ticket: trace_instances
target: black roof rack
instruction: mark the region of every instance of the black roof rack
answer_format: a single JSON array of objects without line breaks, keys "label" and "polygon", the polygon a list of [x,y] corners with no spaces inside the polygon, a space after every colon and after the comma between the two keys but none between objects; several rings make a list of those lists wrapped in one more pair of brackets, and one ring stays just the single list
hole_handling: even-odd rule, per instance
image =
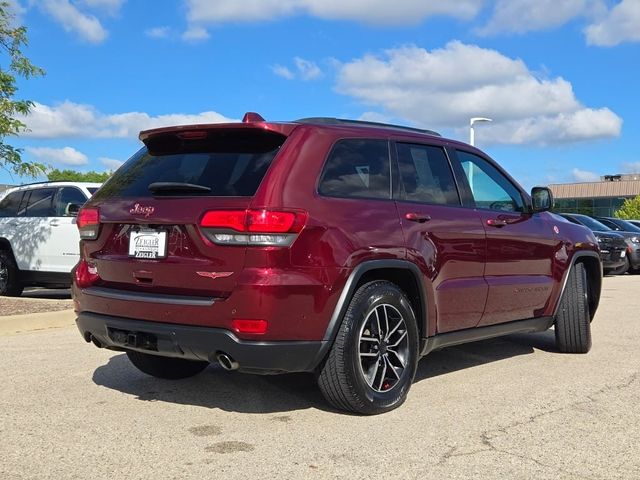
[{"label": "black roof rack", "polygon": [[441,136],[438,132],[431,130],[385,123],[368,121],[346,119],[327,117],[312,117],[296,120],[293,123],[313,124],[354,126],[371,127],[379,127],[405,131],[421,133],[436,136]]},{"label": "black roof rack", "polygon": [[101,183],[99,182],[88,182],[73,180],[70,179],[66,180],[62,179],[64,180],[56,180],[50,181],[52,180],[41,181],[16,185],[13,185],[9,188],[16,188],[43,184],[60,183]]}]

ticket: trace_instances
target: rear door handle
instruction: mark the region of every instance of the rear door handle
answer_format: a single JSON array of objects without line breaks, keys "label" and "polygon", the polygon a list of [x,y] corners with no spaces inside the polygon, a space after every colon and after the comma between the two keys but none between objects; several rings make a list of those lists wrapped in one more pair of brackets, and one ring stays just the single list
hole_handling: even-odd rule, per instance
[{"label": "rear door handle", "polygon": [[486,223],[487,223],[488,226],[499,228],[503,227],[507,225],[507,221],[500,219],[488,219]]},{"label": "rear door handle", "polygon": [[58,219],[54,219],[49,222],[49,224],[52,226],[58,226],[60,225],[60,221]]},{"label": "rear door handle", "polygon": [[424,223],[432,219],[429,215],[416,213],[407,213],[406,212],[405,217],[406,220],[420,223]]}]

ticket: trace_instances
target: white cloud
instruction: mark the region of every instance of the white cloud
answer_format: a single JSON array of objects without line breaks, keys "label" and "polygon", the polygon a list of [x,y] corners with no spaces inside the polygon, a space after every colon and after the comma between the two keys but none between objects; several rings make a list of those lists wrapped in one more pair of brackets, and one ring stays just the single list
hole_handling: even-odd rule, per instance
[{"label": "white cloud", "polygon": [[636,0],[623,0],[613,7],[608,13],[585,29],[586,38],[588,44],[602,46],[614,46],[624,42],[636,42],[640,41],[640,1]]},{"label": "white cloud", "polygon": [[596,182],[600,181],[600,176],[596,173],[579,169],[575,167],[572,171],[573,180],[576,182]]},{"label": "white cloud", "polygon": [[169,36],[170,32],[170,27],[166,26],[162,26],[158,27],[155,27],[145,30],[145,35],[151,38],[165,38]]},{"label": "white cloud", "polygon": [[275,75],[279,76],[288,80],[293,80],[295,77],[294,73],[288,68],[284,66],[280,65],[275,65],[271,67],[271,69]]},{"label": "white cloud", "polygon": [[182,35],[182,39],[185,41],[194,43],[203,41],[208,39],[210,36],[208,32],[204,27],[195,25],[191,25]]},{"label": "white cloud", "polygon": [[472,19],[482,7],[484,0],[429,1],[425,0],[397,0],[393,2],[385,0],[245,0],[187,0],[187,17],[189,22],[194,24],[233,22],[251,22],[269,20],[296,15],[308,15],[330,20],[351,20],[368,23],[389,25],[416,24],[428,17],[436,15],[445,15],[465,19]]},{"label": "white cloud", "polygon": [[35,103],[29,116],[19,118],[26,124],[29,131],[22,135],[26,137],[37,138],[136,138],[140,130],[165,126],[204,123],[220,123],[234,121],[216,112],[210,111],[194,114],[170,114],[154,116],[141,112],[130,112],[115,114],[103,114],[91,106],[67,101],[58,105],[49,106],[39,103]]},{"label": "white cloud", "polygon": [[108,170],[113,171],[117,170],[124,162],[120,160],[115,159],[106,157],[100,157],[99,160]]},{"label": "white cloud", "polygon": [[34,157],[40,162],[49,164],[60,165],[67,165],[76,166],[85,165],[88,163],[88,159],[86,155],[71,147],[58,148],[40,147],[27,147],[26,151]]},{"label": "white cloud", "polygon": [[274,74],[283,78],[290,80],[298,78],[305,81],[313,80],[322,76],[322,72],[316,63],[296,56],[293,60],[295,68],[293,69],[280,65],[275,65],[271,67]]},{"label": "white cloud", "polygon": [[385,123],[390,123],[391,119],[389,116],[381,114],[377,112],[363,112],[357,120],[372,122]]},{"label": "white cloud", "polygon": [[494,123],[484,127],[482,137],[496,143],[529,143],[542,144],[574,141],[615,136],[619,135],[622,121],[617,115],[607,108],[594,109],[583,106],[576,98],[570,83],[561,77],[538,79],[522,60],[510,58],[496,51],[454,41],[442,48],[430,51],[414,46],[387,50],[382,57],[370,55],[345,63],[338,70],[337,91],[354,97],[366,105],[384,109],[383,114],[405,119],[428,128],[455,128],[468,124],[469,118],[478,116],[494,118]]},{"label": "white cloud", "polygon": [[299,76],[304,80],[312,80],[320,77],[322,73],[320,69],[317,64],[311,61],[306,60],[299,57],[295,57],[294,60],[295,65],[298,71]]},{"label": "white cloud", "polygon": [[82,13],[79,9],[68,0],[42,0],[41,4],[41,8],[47,13],[68,32],[74,32],[83,39],[91,43],[100,43],[104,41],[108,34],[100,22],[95,16]]},{"label": "white cloud", "polygon": [[604,10],[603,0],[497,0],[491,17],[487,24],[478,30],[478,34],[487,35],[503,32],[522,33],[558,27],[578,17],[593,15]]},{"label": "white cloud", "polygon": [[481,136],[483,144],[529,144],[546,145],[559,144],[615,137],[620,134],[622,122],[617,115],[607,108],[597,109],[583,108],[574,112],[562,113],[555,115],[542,115],[524,119],[500,122],[484,127]]},{"label": "white cloud", "polygon": [[80,4],[81,3],[90,8],[96,9],[100,9],[107,12],[111,14],[116,14],[120,9],[125,1],[126,0],[80,0]]}]

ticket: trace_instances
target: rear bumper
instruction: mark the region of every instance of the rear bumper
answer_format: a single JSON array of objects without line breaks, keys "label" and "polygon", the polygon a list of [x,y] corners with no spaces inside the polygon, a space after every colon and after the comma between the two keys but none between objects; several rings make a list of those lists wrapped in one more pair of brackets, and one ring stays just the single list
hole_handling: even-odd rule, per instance
[{"label": "rear bumper", "polygon": [[80,313],[75,321],[85,341],[93,341],[102,347],[120,351],[133,350],[162,356],[216,362],[217,354],[224,353],[240,364],[240,371],[263,374],[313,371],[320,361],[325,341],[279,341],[265,342],[240,340],[231,332],[225,329],[179,325],[137,320],[92,313]]}]

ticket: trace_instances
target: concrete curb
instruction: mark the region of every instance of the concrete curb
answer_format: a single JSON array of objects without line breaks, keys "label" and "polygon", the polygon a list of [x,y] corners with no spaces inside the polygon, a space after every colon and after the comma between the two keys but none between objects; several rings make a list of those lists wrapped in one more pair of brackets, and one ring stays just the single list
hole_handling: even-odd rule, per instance
[{"label": "concrete curb", "polygon": [[0,317],[0,335],[10,335],[48,329],[66,327],[74,325],[76,316],[73,310],[65,310],[53,312],[45,312],[29,314],[13,315]]}]

